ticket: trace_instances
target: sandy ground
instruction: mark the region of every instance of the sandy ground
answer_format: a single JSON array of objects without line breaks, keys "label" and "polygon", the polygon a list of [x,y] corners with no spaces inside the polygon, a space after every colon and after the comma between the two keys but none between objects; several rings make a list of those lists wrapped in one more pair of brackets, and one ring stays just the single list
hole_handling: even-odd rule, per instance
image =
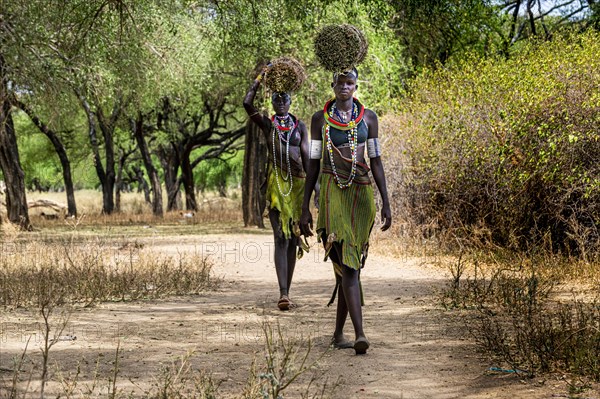
[{"label": "sandy ground", "polygon": [[[119,392],[142,396],[157,385],[161,368],[168,367],[188,353],[191,367],[209,371],[215,381],[220,382],[220,397],[239,397],[249,377],[253,360],[259,368],[264,362],[264,321],[275,328],[279,325],[284,335],[305,342],[310,335],[313,346],[309,358],[319,362],[284,392],[286,398],[304,397],[309,380],[313,377],[312,392],[328,381],[327,391],[333,398],[402,398],[406,399],[487,398],[544,398],[567,397],[565,383],[554,377],[523,379],[514,374],[488,371],[490,367],[497,365],[480,355],[456,313],[440,309],[435,293],[447,283],[445,273],[432,267],[424,259],[384,257],[375,242],[362,277],[365,295],[364,320],[366,333],[372,345],[366,356],[355,356],[353,350],[331,350],[329,346],[335,315],[334,307],[325,307],[333,288],[333,273],[330,265],[322,261],[322,250],[314,243],[311,252],[298,262],[291,294],[298,307],[288,312],[276,310],[278,291],[272,259],[272,235],[268,232],[248,231],[242,234],[144,238],[145,248],[171,254],[192,251],[210,256],[215,264],[214,275],[222,279],[219,289],[201,295],[164,300],[129,303],[104,303],[90,309],[77,309],[71,316],[61,341],[56,343],[50,354],[53,378],[73,379],[78,363],[80,368],[75,394],[81,395],[95,383],[108,393],[110,372],[114,367],[117,344],[121,350],[118,360],[119,371],[117,379]],[[28,339],[30,358],[24,365],[27,371],[39,360],[40,326],[28,312],[17,310],[3,313],[0,319],[0,384],[9,387],[13,358],[21,353]],[[31,395],[39,397],[37,376],[40,371],[34,370],[29,388]],[[587,391],[581,398],[600,398],[599,393]],[[348,320],[347,335],[352,336],[351,324]],[[94,377],[94,369],[99,369],[98,377]],[[333,392],[331,384],[339,383]]]}]

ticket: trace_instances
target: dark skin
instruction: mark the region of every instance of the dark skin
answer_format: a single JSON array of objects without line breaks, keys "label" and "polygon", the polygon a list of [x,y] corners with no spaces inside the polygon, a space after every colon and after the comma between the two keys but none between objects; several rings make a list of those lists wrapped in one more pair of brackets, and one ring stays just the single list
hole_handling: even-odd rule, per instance
[{"label": "dark skin", "polygon": [[[359,280],[359,271],[346,266],[342,266],[341,289],[337,304],[335,329],[333,337],[334,344],[344,348],[347,343],[343,330],[348,314],[350,316],[354,329],[356,342],[362,342],[368,344],[363,328]],[[309,206],[310,196],[305,193],[311,193],[317,182],[321,165],[319,159],[309,159],[307,173],[300,225],[301,233],[307,237],[312,236],[313,221]],[[388,196],[383,165],[380,157],[370,158],[370,168],[383,202],[381,211],[382,231],[388,230],[392,222],[391,211]],[[332,83],[337,109],[342,113],[352,111],[353,95],[357,88],[356,78],[352,75],[341,75]],[[311,140],[322,140],[322,130],[324,123],[324,114],[322,109],[313,115],[311,123]],[[378,117],[372,110],[365,109],[364,118],[368,127],[368,138],[378,138]],[[341,250],[335,242],[329,256],[332,261],[341,265]],[[351,158],[351,151],[348,147],[339,149],[344,157]],[[364,155],[359,151],[357,161],[365,162]]]},{"label": "dark skin", "polygon": [[[289,300],[289,293],[296,262],[296,254],[299,238],[292,234],[291,239],[286,239],[283,235],[280,223],[279,212],[277,209],[269,209],[269,218],[273,229],[275,246],[274,255],[274,260],[280,291],[280,300]],[[273,147],[272,128],[272,123],[271,119],[265,116],[254,107],[253,102],[261,80],[270,67],[265,67],[249,88],[243,103],[245,109],[252,121],[258,125],[265,135],[271,151]],[[290,158],[301,159],[304,171],[306,169],[309,156],[309,144],[307,126],[299,119],[297,128],[300,134],[300,146],[290,145],[289,148],[290,154]],[[281,116],[287,115],[292,101],[280,96],[275,98],[272,102],[273,109],[276,115]]]}]

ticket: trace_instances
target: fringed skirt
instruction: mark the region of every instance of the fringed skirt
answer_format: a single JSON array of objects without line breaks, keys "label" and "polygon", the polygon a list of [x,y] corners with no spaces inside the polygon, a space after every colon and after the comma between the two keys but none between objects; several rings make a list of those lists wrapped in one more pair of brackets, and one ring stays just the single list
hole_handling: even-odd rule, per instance
[{"label": "fringed skirt", "polygon": [[[292,238],[292,234],[299,236],[299,231],[298,223],[300,218],[304,193],[305,178],[291,175],[286,181],[282,177],[282,171],[277,165],[278,172],[276,177],[273,165],[269,165],[267,180],[267,188],[266,197],[269,208],[279,210],[280,223],[283,235],[287,239]],[[285,197],[281,192],[287,194],[290,189],[290,178],[292,183],[291,193]],[[279,181],[279,186],[276,182]]]},{"label": "fringed skirt", "polygon": [[320,184],[319,211],[317,223],[317,234],[325,240],[326,260],[334,243],[341,249],[340,259],[343,265],[358,270],[364,266],[368,250],[369,238],[374,222],[376,212],[374,199],[373,186],[369,183],[356,183],[345,189],[341,189],[337,186],[334,175],[327,173],[326,167],[321,175]]}]

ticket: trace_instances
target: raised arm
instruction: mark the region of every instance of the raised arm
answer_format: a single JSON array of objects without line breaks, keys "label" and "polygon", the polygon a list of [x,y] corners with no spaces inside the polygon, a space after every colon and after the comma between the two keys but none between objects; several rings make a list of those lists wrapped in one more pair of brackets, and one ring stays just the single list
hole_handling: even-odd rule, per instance
[{"label": "raised arm", "polygon": [[365,115],[369,127],[368,132],[367,148],[370,161],[370,165],[373,177],[380,193],[382,200],[381,220],[383,224],[381,228],[382,231],[388,230],[391,225],[392,221],[391,211],[388,196],[384,169],[381,157],[381,149],[379,144],[378,131],[378,119],[376,114],[370,110],[366,110]]},{"label": "raised arm", "polygon": [[250,118],[254,122],[259,126],[262,131],[267,131],[269,122],[268,118],[261,114],[258,109],[257,110],[253,103],[256,95],[256,93],[265,74],[269,67],[265,67],[261,72],[255,79],[251,85],[244,99],[243,104],[246,111]]},{"label": "raised arm", "polygon": [[302,207],[302,214],[300,220],[300,229],[305,238],[313,235],[312,230],[313,226],[312,217],[309,206],[312,193],[316,186],[320,170],[320,153],[319,148],[322,144],[321,132],[324,121],[323,112],[319,111],[313,115],[311,122],[311,140],[310,149],[308,155],[308,161],[306,165],[306,177],[304,195]]}]

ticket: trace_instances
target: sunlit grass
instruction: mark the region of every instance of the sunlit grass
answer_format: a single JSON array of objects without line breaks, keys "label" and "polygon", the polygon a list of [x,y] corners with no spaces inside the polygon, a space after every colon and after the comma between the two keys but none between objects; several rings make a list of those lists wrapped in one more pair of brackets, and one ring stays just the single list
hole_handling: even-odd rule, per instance
[{"label": "sunlit grass", "polygon": [[[43,207],[30,209],[30,218],[34,228],[34,233],[22,233],[8,223],[2,225],[4,240],[11,237],[60,236],[76,232],[79,236],[94,235],[121,236],[149,236],[166,235],[170,236],[196,234],[227,233],[242,231],[250,233],[263,231],[252,228],[244,229],[240,195],[237,191],[232,191],[229,197],[221,197],[213,193],[197,196],[199,208],[195,213],[185,210],[166,212],[162,218],[155,217],[152,213],[151,206],[145,201],[142,193],[122,193],[121,202],[121,210],[108,215],[102,214],[102,195],[100,191],[88,190],[80,190],[75,193],[78,214],[77,218],[63,218],[54,211]],[[48,200],[66,206],[66,193],[43,192],[28,192],[27,201]],[[166,209],[166,198],[163,203]],[[47,217],[48,214],[57,216]]]}]

